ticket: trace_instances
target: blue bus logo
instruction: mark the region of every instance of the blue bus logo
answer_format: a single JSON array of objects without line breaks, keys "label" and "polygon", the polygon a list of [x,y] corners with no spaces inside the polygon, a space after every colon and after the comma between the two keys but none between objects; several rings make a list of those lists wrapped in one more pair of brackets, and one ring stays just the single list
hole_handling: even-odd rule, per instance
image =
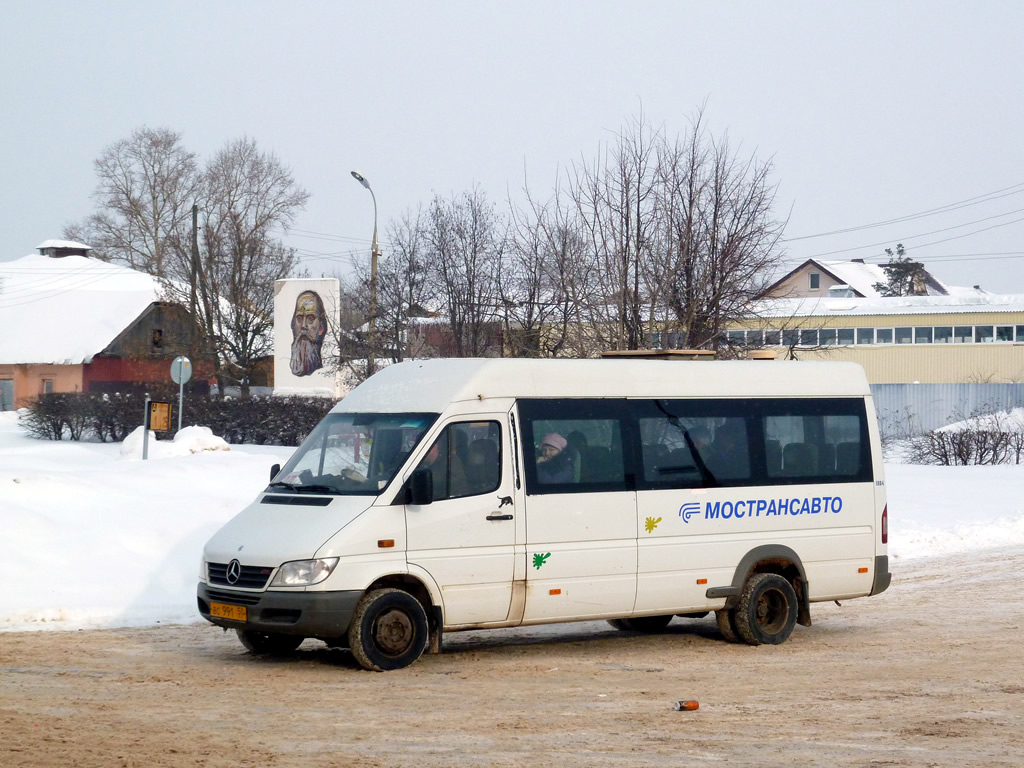
[{"label": "blue bus logo", "polygon": [[701,514],[700,504],[696,502],[691,502],[681,506],[679,510],[679,515],[683,520],[684,523],[689,523],[690,517]]}]

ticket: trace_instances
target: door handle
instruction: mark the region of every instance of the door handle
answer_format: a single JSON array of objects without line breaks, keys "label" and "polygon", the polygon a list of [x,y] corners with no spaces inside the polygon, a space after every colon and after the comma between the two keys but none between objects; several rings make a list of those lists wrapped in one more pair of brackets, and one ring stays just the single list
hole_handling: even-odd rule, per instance
[{"label": "door handle", "polygon": [[486,517],[487,521],[495,521],[512,520],[514,515],[510,514],[493,514]]}]

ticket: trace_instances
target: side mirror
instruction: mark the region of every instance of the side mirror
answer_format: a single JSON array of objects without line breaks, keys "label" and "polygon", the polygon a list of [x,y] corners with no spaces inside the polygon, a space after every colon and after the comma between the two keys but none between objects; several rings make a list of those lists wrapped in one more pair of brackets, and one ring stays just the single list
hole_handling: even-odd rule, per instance
[{"label": "side mirror", "polygon": [[415,505],[427,505],[433,502],[433,473],[428,467],[414,471],[410,478],[408,487],[409,491],[408,496],[408,503]]},{"label": "side mirror", "polygon": [[272,482],[277,475],[280,471],[282,465],[275,463],[270,470],[270,481]]}]

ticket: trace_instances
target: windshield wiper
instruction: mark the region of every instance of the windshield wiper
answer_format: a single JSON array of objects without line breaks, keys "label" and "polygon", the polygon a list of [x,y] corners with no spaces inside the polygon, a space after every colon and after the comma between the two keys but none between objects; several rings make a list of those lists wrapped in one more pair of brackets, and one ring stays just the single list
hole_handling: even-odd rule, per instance
[{"label": "windshield wiper", "polygon": [[337,493],[338,489],[332,486],[320,484],[313,484],[309,485],[291,486],[295,492],[302,493]]},{"label": "windshield wiper", "polygon": [[280,481],[276,481],[269,484],[270,488],[281,488],[298,493],[338,493],[338,489],[332,486],[320,484],[298,485]]}]

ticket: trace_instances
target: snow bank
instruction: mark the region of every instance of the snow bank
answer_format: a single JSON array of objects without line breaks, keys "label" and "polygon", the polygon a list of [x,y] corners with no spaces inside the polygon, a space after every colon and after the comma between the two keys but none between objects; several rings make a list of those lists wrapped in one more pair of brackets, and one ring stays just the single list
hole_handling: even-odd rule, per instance
[{"label": "snow bank", "polygon": [[1002,546],[1024,546],[1024,465],[993,465],[952,467],[899,464],[886,464],[886,477],[890,527],[889,552],[893,560],[938,556]]},{"label": "snow bank", "polygon": [[[148,446],[146,452],[149,459],[155,459],[186,455],[209,451],[230,450],[230,445],[222,438],[214,436],[210,428],[202,426],[188,426],[176,433],[173,441],[158,441],[153,431],[149,432]],[[120,448],[120,456],[130,459],[141,459],[143,454],[144,426],[139,426],[125,439]]]}]

